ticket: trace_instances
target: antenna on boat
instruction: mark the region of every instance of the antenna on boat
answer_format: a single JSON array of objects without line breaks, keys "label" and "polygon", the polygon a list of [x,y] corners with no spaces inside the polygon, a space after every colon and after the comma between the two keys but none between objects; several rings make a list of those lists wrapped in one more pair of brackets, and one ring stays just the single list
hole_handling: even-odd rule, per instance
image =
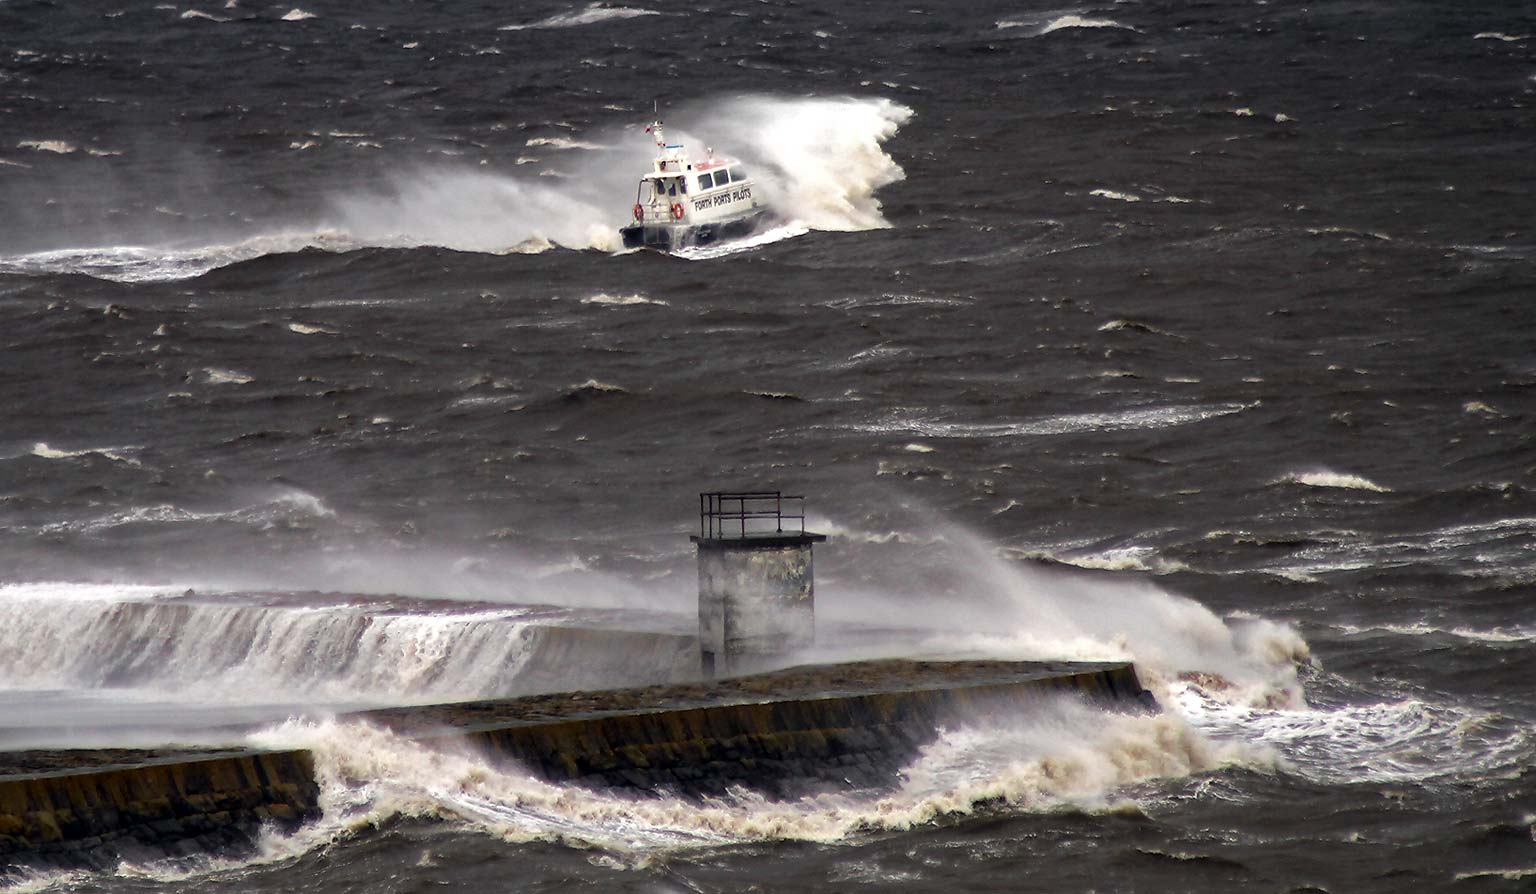
[{"label": "antenna on boat", "polygon": [[664,152],[666,148],[665,138],[662,131],[663,123],[660,117],[659,110],[659,99],[653,99],[653,124],[645,129],[652,135],[659,152]]}]

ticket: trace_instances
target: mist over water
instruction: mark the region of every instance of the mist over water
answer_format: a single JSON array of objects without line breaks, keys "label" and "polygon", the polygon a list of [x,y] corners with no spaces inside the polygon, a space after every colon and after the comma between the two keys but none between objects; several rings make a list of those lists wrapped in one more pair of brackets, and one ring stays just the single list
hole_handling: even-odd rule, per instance
[{"label": "mist over water", "polygon": [[[1281,891],[1525,890],[1536,871],[1531,790],[1536,494],[1529,451],[1532,323],[1531,11],[1519,4],[1119,4],[1112,7],[608,4],[546,0],[527,6],[0,5],[0,397],[0,748],[188,744],[315,748],[324,777],[325,816],[244,860],[187,859],[3,882],[17,890],[743,890],[978,890]],[[678,657],[653,643],[582,654],[562,626],[682,634],[694,625],[696,493],[762,487],[806,494],[816,531],[818,644],[793,662],[901,656],[1135,661],[1160,710],[1139,716],[1049,700],[1016,717],[949,728],[886,788],[779,802],[738,791],[703,804],[663,796],[639,802],[540,781],[516,768],[333,719],[350,708],[666,679]],[[615,250],[653,144],[643,131],[659,98],[669,140],[741,159],[778,219],[751,239],[668,256]]]}]

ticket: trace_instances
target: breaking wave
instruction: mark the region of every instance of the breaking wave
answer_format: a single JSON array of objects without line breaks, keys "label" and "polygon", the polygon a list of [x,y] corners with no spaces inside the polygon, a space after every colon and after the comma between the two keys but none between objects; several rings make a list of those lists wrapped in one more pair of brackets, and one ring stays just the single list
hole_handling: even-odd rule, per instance
[{"label": "breaking wave", "polygon": [[[852,634],[841,641],[820,641],[811,661],[904,655],[958,655],[1017,660],[1133,661],[1144,685],[1160,698],[1185,675],[1193,673],[1224,681],[1218,695],[1234,704],[1301,707],[1305,701],[1297,669],[1310,662],[1310,648],[1291,625],[1249,616],[1221,617],[1195,600],[1170,592],[1145,579],[1106,576],[1013,561],[989,542],[957,526],[934,519],[927,540],[903,540],[903,555],[867,577],[864,589],[818,605],[818,621],[857,627],[872,618],[901,618],[885,624],[920,631],[916,636],[878,642]],[[1103,562],[1082,562],[1125,569],[1151,560],[1136,553],[1128,563],[1109,554]]]},{"label": "breaking wave", "polygon": [[1333,488],[1363,490],[1381,493],[1389,493],[1390,489],[1361,476],[1321,469],[1310,471],[1293,473],[1282,479],[1283,482],[1303,485],[1318,488]]},{"label": "breaking wave", "polygon": [[396,815],[443,817],[510,841],[552,841],[636,855],[693,848],[767,841],[849,842],[872,833],[907,829],[984,808],[1041,811],[1067,806],[1097,812],[1126,809],[1120,790],[1139,782],[1181,778],[1231,763],[1267,764],[1263,751],[1211,743],[1174,716],[1108,713],[1066,698],[1044,702],[1027,716],[946,730],[902,771],[893,792],[843,791],[778,802],[743,790],[700,802],[667,796],[641,798],[549,783],[511,766],[495,764],[466,748],[421,743],[354,723],[287,724],[257,736],[254,745],[314,750],[324,819],[301,834],[323,842],[338,830],[376,824]]},{"label": "breaking wave", "polygon": [[498,29],[504,31],[516,31],[534,29],[550,29],[574,27],[630,18],[661,14],[654,10],[626,7],[611,7],[599,2],[594,2],[579,11],[556,14],[533,23],[505,25]]}]

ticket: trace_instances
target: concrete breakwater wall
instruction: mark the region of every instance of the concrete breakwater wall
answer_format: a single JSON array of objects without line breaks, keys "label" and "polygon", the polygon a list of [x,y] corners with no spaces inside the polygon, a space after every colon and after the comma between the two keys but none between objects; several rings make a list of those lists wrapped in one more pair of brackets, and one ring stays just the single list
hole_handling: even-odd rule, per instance
[{"label": "concrete breakwater wall", "polygon": [[122,859],[154,859],[203,852],[247,851],[263,823],[289,830],[318,815],[318,791],[311,754],[303,751],[194,756],[167,762],[93,768],[90,753],[28,756],[35,766],[69,765],[73,756],[75,767],[18,778],[0,778],[0,867],[106,867]]},{"label": "concrete breakwater wall", "polygon": [[[718,795],[738,786],[781,798],[791,798],[831,788],[879,789],[895,785],[900,771],[947,726],[1027,716],[1030,707],[1051,694],[1070,693],[1110,706],[1143,708],[1151,703],[1130,664],[884,661],[791,670],[723,681],[713,686],[673,686],[590,694],[586,699],[564,702],[548,713],[524,699],[510,716],[507,702],[447,706],[454,716],[374,714],[374,722],[423,738],[465,739],[493,758],[515,760],[541,777],[588,787],[665,791],[687,796]],[[458,730],[424,734],[432,722]]]},{"label": "concrete breakwater wall", "polygon": [[[1026,717],[1031,704],[1053,693],[1070,692],[1113,706],[1141,708],[1150,703],[1131,665],[974,661],[946,662],[878,661],[791,670],[727,680],[363,712],[353,718],[432,744],[469,742],[494,761],[514,761],[551,780],[599,788],[670,791],[685,796],[720,794],[734,785],[786,798],[828,787],[878,788],[895,784],[896,772],[947,725],[992,718]],[[318,814],[318,793],[312,754],[294,751],[213,755],[72,752],[0,757],[0,872],[22,866],[101,866],[118,859],[248,850],[253,832],[263,821],[290,828]]]}]

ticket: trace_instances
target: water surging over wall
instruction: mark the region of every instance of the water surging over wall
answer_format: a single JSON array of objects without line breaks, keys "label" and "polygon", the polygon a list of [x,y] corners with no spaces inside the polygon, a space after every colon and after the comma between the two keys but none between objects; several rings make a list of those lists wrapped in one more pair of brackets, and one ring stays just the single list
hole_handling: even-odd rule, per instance
[{"label": "water surging over wall", "polygon": [[0,599],[0,678],[10,690],[129,690],[203,704],[367,705],[463,700],[554,689],[676,679],[692,667],[692,644],[672,635],[602,635],[548,624],[549,618],[518,607],[453,607],[405,612],[364,602],[267,605],[227,596],[228,602],[166,598],[135,601],[104,599]]},{"label": "water surging over wall", "polygon": [[564,841],[637,857],[672,850],[778,840],[845,842],[866,834],[909,829],[943,816],[969,814],[992,807],[1030,811],[1071,807],[1087,811],[1136,810],[1116,793],[1127,785],[1159,779],[1177,779],[1233,763],[1269,766],[1268,753],[1209,742],[1172,715],[1107,713],[1065,696],[1045,701],[1026,715],[945,731],[903,770],[893,789],[879,792],[842,790],[781,802],[742,789],[701,802],[668,795],[642,798],[547,782],[513,766],[495,764],[471,749],[408,740],[368,726],[347,723],[289,724],[258,736],[258,745],[312,748],[322,787],[323,821],[301,834],[322,841],[339,829],[354,828],[402,815],[444,817],[510,841]]}]

